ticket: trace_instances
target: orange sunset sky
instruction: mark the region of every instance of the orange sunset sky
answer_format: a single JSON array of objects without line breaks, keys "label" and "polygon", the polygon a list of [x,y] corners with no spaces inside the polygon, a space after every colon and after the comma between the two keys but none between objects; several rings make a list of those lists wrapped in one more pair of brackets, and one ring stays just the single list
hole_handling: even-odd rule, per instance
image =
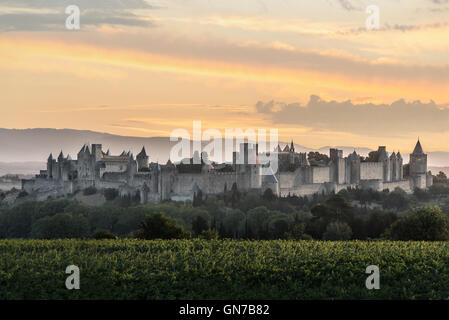
[{"label": "orange sunset sky", "polygon": [[[129,0],[68,1],[40,0],[0,0],[0,128],[62,128],[85,129],[129,136],[168,136],[176,127],[191,130],[193,120],[201,120],[204,128],[279,128],[280,141],[290,141],[313,148],[329,145],[347,145],[375,148],[380,145],[405,152],[411,151],[419,135],[427,151],[449,150],[449,0],[368,1],[358,0],[226,0]],[[76,4],[81,9],[80,30],[66,30],[65,6]],[[376,4],[380,9],[380,29],[375,31],[365,30],[366,6]]]}]

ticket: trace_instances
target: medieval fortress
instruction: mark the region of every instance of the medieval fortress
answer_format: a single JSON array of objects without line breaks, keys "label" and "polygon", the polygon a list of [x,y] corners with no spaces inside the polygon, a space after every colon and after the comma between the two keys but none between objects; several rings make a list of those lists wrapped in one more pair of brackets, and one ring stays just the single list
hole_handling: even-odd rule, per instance
[{"label": "medieval fortress", "polygon": [[94,187],[100,190],[111,188],[117,189],[121,196],[138,196],[143,203],[167,200],[185,200],[192,199],[194,194],[200,190],[204,194],[216,194],[232,188],[235,184],[240,191],[255,191],[261,193],[269,188],[279,196],[295,195],[300,196],[336,192],[348,188],[369,188],[380,191],[387,189],[391,191],[398,187],[409,193],[416,188],[424,189],[432,185],[432,175],[427,170],[427,157],[418,141],[410,158],[410,164],[404,165],[400,152],[389,155],[384,146],[379,147],[373,158],[363,158],[354,151],[345,158],[342,150],[330,149],[330,155],[324,159],[308,158],[306,153],[296,153],[293,142],[290,146],[286,145],[282,150],[279,145],[272,154],[277,155],[279,171],[271,174],[262,174],[263,164],[259,163],[258,144],[241,143],[239,152],[234,152],[232,164],[217,164],[204,161],[195,162],[191,158],[189,164],[174,164],[170,160],[164,165],[151,162],[144,147],[135,158],[131,152],[124,152],[119,155],[111,155],[109,151],[103,152],[101,144],[84,145],[78,153],[76,161],[61,152],[56,159],[50,154],[47,163],[47,169],[40,172],[34,179],[22,181],[22,188],[32,197],[39,200],[71,194],[89,187]]}]

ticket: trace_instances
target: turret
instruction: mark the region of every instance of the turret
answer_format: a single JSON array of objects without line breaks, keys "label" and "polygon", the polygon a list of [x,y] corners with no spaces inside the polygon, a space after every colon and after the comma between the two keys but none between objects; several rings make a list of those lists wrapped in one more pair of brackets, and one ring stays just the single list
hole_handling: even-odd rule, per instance
[{"label": "turret", "polygon": [[418,140],[412,154],[410,154],[410,175],[425,174],[427,171],[427,154],[424,153],[420,142],[418,138]]},{"label": "turret", "polygon": [[148,169],[149,162],[149,158],[147,154],[144,145],[141,151],[136,157],[138,167],[138,171],[142,171],[142,169]]},{"label": "turret", "polygon": [[396,181],[397,179],[397,172],[398,168],[397,167],[397,157],[395,152],[393,152],[390,156],[389,161],[390,159],[390,180],[392,181]]},{"label": "turret", "polygon": [[403,179],[403,159],[401,153],[398,151],[397,155],[396,153],[397,163],[397,179],[398,181]]},{"label": "turret", "polygon": [[54,160],[52,154],[51,152],[47,160],[47,176],[48,178],[52,178],[53,176],[53,162]]},{"label": "turret", "polygon": [[383,181],[388,182],[386,181],[391,181],[391,177],[390,160],[386,151],[386,147],[384,146],[379,146],[378,151],[378,161],[382,163],[383,167]]},{"label": "turret", "polygon": [[102,144],[92,144],[92,156],[94,157],[95,161],[99,161],[101,160],[103,156],[102,151]]},{"label": "turret", "polygon": [[353,153],[348,156],[349,165],[350,167],[350,172],[349,170],[350,177],[349,182],[353,184],[361,182],[360,181],[360,168],[361,164],[360,157],[356,152],[354,149]]}]

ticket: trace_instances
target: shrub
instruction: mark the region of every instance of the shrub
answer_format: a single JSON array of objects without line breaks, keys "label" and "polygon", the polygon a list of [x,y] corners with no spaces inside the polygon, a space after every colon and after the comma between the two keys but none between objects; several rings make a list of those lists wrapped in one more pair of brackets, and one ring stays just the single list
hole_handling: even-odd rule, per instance
[{"label": "shrub", "polygon": [[18,194],[18,198],[22,198],[28,196],[28,192],[24,190],[23,190]]},{"label": "shrub", "polygon": [[207,220],[201,216],[198,215],[192,222],[192,230],[195,235],[198,236],[204,231],[208,230],[209,228],[209,226]]},{"label": "shrub", "polygon": [[85,188],[83,191],[83,195],[88,196],[88,195],[92,195],[97,193],[97,191],[96,187],[92,186],[91,187]]},{"label": "shrub", "polygon": [[411,240],[432,241],[449,240],[449,217],[443,214],[439,207],[428,207],[421,207],[416,209],[409,215],[395,222],[391,226],[386,232],[385,236],[393,240]]},{"label": "shrub", "polygon": [[352,231],[350,227],[347,223],[341,222],[332,222],[330,223],[329,223],[324,234],[323,235],[323,239],[326,240],[348,240],[350,239],[352,235]]},{"label": "shrub", "polygon": [[209,240],[217,240],[219,237],[218,231],[210,229],[208,230],[203,230],[200,235],[199,237],[202,239]]},{"label": "shrub", "polygon": [[96,231],[92,234],[92,238],[95,239],[99,240],[102,239],[114,239],[118,238],[109,230],[105,230],[101,229]]},{"label": "shrub", "polygon": [[34,224],[32,229],[31,234],[33,238],[50,239],[76,238],[80,238],[88,236],[89,231],[89,227],[87,219],[82,216],[73,216],[67,213],[61,213],[53,216],[48,216],[40,219]]},{"label": "shrub", "polygon": [[106,188],[104,191],[104,195],[106,200],[110,201],[116,199],[119,194],[118,190],[114,188]]},{"label": "shrub", "polygon": [[152,239],[182,239],[188,237],[181,226],[178,225],[174,219],[167,217],[161,213],[154,213],[145,217],[141,224],[141,228],[134,234],[137,238],[149,240]]}]

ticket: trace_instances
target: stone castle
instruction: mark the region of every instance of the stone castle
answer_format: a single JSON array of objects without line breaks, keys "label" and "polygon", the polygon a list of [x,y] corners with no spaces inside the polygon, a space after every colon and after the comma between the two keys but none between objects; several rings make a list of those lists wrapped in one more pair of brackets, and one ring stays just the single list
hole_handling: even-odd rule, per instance
[{"label": "stone castle", "polygon": [[207,158],[207,154],[201,154],[201,160],[193,161],[197,154],[186,163],[174,164],[170,160],[164,165],[151,162],[144,146],[135,159],[131,152],[123,152],[119,155],[111,155],[109,151],[103,152],[101,144],[84,145],[78,153],[76,161],[69,156],[64,157],[62,150],[56,159],[50,154],[47,163],[47,169],[40,172],[34,179],[22,180],[22,188],[32,197],[38,200],[44,200],[51,196],[55,197],[74,193],[92,186],[100,190],[111,188],[117,189],[121,196],[136,196],[143,203],[167,200],[185,200],[192,199],[194,194],[200,190],[204,194],[217,194],[229,189],[235,184],[240,191],[255,191],[261,193],[269,188],[279,196],[295,195],[300,196],[336,192],[349,187],[371,189],[381,191],[386,189],[393,190],[398,187],[409,193],[416,188],[424,189],[432,185],[432,175],[427,170],[427,158],[418,139],[408,164],[404,165],[400,152],[389,155],[383,145],[370,157],[364,158],[354,152],[343,158],[343,150],[331,149],[329,156],[320,154],[314,158],[312,153],[296,153],[293,142],[282,149],[279,145],[272,153],[277,156],[279,169],[276,173],[262,174],[263,164],[259,163],[258,144],[241,143],[239,152],[234,152],[232,164],[217,164],[202,160]]}]

